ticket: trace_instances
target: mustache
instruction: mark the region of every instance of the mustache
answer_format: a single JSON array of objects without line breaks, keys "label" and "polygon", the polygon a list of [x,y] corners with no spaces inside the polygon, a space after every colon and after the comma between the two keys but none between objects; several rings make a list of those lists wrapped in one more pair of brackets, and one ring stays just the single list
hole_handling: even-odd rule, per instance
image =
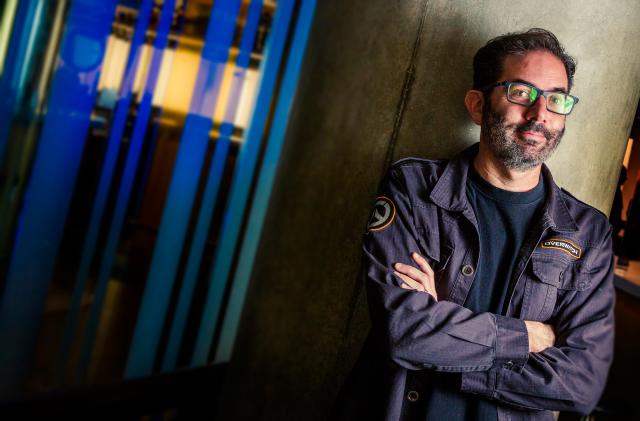
[{"label": "mustache", "polygon": [[530,121],[522,125],[518,125],[513,129],[517,132],[530,132],[539,133],[543,135],[547,141],[551,140],[554,136],[543,124],[534,121]]}]

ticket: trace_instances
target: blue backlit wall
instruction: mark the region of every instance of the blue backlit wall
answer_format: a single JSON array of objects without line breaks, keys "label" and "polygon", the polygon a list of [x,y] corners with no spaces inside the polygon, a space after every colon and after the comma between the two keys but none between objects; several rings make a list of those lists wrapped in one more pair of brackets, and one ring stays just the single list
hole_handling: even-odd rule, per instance
[{"label": "blue backlit wall", "polygon": [[5,399],[67,385],[115,381],[229,360],[264,215],[266,209],[316,1],[296,0],[216,0],[210,3],[179,0],[151,1],[6,1],[0,23],[0,107],[5,117],[0,124],[0,271],[0,398]]}]

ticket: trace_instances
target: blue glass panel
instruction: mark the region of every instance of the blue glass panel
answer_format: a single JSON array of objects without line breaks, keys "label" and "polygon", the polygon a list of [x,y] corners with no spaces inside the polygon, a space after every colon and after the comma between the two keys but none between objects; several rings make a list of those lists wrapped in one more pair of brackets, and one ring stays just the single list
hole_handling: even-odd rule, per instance
[{"label": "blue glass panel", "polygon": [[4,71],[0,83],[0,113],[3,117],[0,121],[0,163],[3,161],[11,125],[16,111],[16,107],[21,103],[25,92],[25,87],[31,68],[37,34],[41,27],[46,3],[42,0],[36,1],[25,1],[19,2],[14,23],[14,28],[4,67]]},{"label": "blue glass panel", "polygon": [[285,45],[294,4],[294,0],[281,0],[278,4],[270,38],[262,64],[260,84],[253,117],[245,141],[242,145],[232,183],[229,204],[226,210],[219,242],[216,251],[209,289],[192,360],[192,365],[201,365],[206,363],[213,338],[223,295],[243,217],[257,158],[275,87],[276,79]]},{"label": "blue glass panel", "polygon": [[132,88],[147,30],[153,6],[153,0],[144,0],[141,6],[130,46],[129,55],[125,67],[123,81],[120,88],[118,101],[116,105],[101,174],[84,243],[71,302],[61,345],[58,354],[54,371],[54,378],[60,382],[72,342],[80,309],[81,302],[87,283],[90,266],[94,255],[97,241],[115,169],[125,127],[132,96]]},{"label": "blue glass panel", "polygon": [[215,354],[214,363],[228,362],[230,359],[251,274],[263,224],[267,210],[287,125],[290,110],[293,102],[316,3],[316,0],[305,0],[302,4],[299,13],[293,40],[276,110],[274,116],[271,130],[256,189],[248,222],[239,256],[236,273],[233,279],[231,292],[228,305],[221,332],[219,344]]},{"label": "blue glass panel", "polygon": [[228,153],[236,115],[246,71],[257,32],[262,6],[262,0],[253,0],[250,5],[234,71],[230,95],[226,107],[224,121],[220,128],[220,134],[217,140],[194,235],[183,281],[163,363],[163,371],[175,369],[177,357],[182,340],[182,335],[187,319],[189,309],[192,298],[213,213],[216,206],[217,197]]},{"label": "blue glass panel", "polygon": [[69,11],[66,30],[61,43],[58,67],[53,78],[47,114],[41,134],[30,181],[25,197],[0,309],[0,396],[5,397],[18,393],[26,379],[36,343],[41,316],[55,262],[88,129],[104,52],[114,13],[115,1],[75,0]]},{"label": "blue glass panel", "polygon": [[203,163],[212,123],[211,119],[220,89],[220,85],[232,40],[241,2],[237,0],[219,0],[214,3],[208,26],[195,88],[190,107],[190,112],[186,120],[159,231],[129,354],[125,376],[129,378],[147,375],[151,373],[180,257]]},{"label": "blue glass panel", "polygon": [[[115,206],[100,265],[94,298],[89,317],[77,371],[79,379],[86,379],[106,292],[108,283],[131,194],[151,111],[153,93],[155,89],[162,61],[162,54],[167,45],[168,38],[174,11],[175,0],[165,0],[162,10],[160,23],[157,28],[153,51],[141,102],[138,106],[136,118],[120,183]],[[133,76],[132,78],[128,88],[132,86]]]}]

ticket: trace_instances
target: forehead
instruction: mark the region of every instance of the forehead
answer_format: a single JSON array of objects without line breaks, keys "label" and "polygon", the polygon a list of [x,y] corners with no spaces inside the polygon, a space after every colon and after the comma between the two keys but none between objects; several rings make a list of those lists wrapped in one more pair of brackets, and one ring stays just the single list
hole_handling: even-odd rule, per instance
[{"label": "forehead", "polygon": [[546,51],[531,51],[522,56],[514,55],[507,56],[504,61],[503,70],[500,80],[514,80],[518,79],[529,82],[544,90],[564,89],[568,90],[568,79],[564,65],[560,59],[551,53]]}]

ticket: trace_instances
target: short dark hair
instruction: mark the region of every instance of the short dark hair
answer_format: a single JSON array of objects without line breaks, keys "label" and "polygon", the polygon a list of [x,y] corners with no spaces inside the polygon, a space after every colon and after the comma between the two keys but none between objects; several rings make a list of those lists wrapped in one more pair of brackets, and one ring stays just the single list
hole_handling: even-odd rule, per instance
[{"label": "short dark hair", "polygon": [[505,58],[509,55],[523,55],[528,52],[544,50],[553,54],[561,60],[565,68],[568,80],[568,89],[571,89],[576,68],[576,60],[568,54],[555,35],[550,31],[539,28],[532,28],[525,32],[515,32],[499,36],[488,41],[486,45],[479,49],[476,53],[473,60],[473,89],[480,89],[497,82],[502,73]]}]

